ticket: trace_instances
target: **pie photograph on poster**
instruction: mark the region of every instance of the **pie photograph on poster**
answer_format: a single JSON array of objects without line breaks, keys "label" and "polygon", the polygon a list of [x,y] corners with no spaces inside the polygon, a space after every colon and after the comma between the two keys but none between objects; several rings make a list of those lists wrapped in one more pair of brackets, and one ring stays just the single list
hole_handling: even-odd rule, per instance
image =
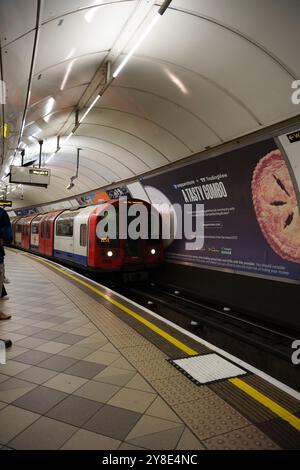
[{"label": "pie photograph on poster", "polygon": [[296,195],[287,165],[280,150],[277,149],[264,156],[258,163],[254,171],[252,182],[252,191],[253,203],[257,219],[262,232],[268,243],[275,253],[285,260],[300,263],[300,218]]}]

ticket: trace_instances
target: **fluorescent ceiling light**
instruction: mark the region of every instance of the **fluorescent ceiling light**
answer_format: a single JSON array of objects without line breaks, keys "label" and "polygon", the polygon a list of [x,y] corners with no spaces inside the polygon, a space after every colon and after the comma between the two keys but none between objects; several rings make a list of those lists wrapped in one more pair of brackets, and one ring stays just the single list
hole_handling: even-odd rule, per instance
[{"label": "fluorescent ceiling light", "polygon": [[75,133],[71,132],[66,138],[63,143],[63,146],[68,142],[73,135]]},{"label": "fluorescent ceiling light", "polygon": [[70,52],[66,57],[65,60],[67,60],[71,59],[71,56],[72,58],[75,53],[76,49],[77,48],[72,48]]},{"label": "fluorescent ceiling light", "polygon": [[73,66],[76,61],[76,59],[73,59],[68,65],[66,72],[62,81],[60,89],[61,91],[64,90],[65,86],[70,74],[71,70]]},{"label": "fluorescent ceiling light", "polygon": [[97,95],[97,96],[87,110],[79,120],[80,125],[98,101],[100,99],[101,95]]},{"label": "fluorescent ceiling light", "polygon": [[29,122],[28,124],[26,124],[24,128],[26,128],[35,123],[35,121],[33,121]]},{"label": "fluorescent ceiling light", "polygon": [[34,133],[32,133],[33,138],[34,137],[38,135],[42,132],[42,129],[37,126],[35,126],[35,130],[36,129]]},{"label": "fluorescent ceiling light", "polygon": [[113,74],[113,77],[116,78],[134,54],[151,31],[162,16],[161,15],[157,13],[142,35],[140,37],[136,43],[129,52],[121,63],[117,68]]},{"label": "fluorescent ceiling light", "polygon": [[35,142],[36,140],[37,139],[33,139],[35,138],[31,136],[26,137],[32,142]]},{"label": "fluorescent ceiling light", "polygon": [[4,81],[0,80],[0,104],[6,104],[6,85]]},{"label": "fluorescent ceiling light", "polygon": [[182,81],[174,74],[169,70],[170,69],[165,68],[165,71],[167,75],[170,79],[177,87],[183,94],[188,94],[188,91],[186,87]]},{"label": "fluorescent ceiling light", "polygon": [[[93,19],[95,14],[98,10],[98,8],[96,7],[92,7],[85,13],[84,17],[85,19],[88,23],[91,23]],[[98,4],[103,3],[103,0],[102,1],[96,0],[94,3],[96,5],[100,5]]]},{"label": "fluorescent ceiling light", "polygon": [[45,163],[47,164],[51,161],[54,156],[55,156],[56,152],[54,152],[46,159]]},{"label": "fluorescent ceiling light", "polygon": [[50,115],[50,114],[53,109],[55,103],[55,99],[52,97],[50,97],[47,102],[45,109],[45,116],[43,118],[45,122],[48,122],[51,116]]}]

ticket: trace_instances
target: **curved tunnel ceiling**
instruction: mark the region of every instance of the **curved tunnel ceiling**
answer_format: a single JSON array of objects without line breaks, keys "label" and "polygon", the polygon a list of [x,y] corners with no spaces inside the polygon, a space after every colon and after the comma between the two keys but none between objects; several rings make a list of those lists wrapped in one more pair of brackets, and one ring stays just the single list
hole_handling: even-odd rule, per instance
[{"label": "curved tunnel ceiling", "polygon": [[[263,128],[300,114],[291,100],[291,83],[300,77],[300,63],[298,59],[300,2],[295,0],[174,0],[122,72],[112,83],[66,145],[49,160],[57,145],[56,136],[67,136],[74,125],[76,107],[82,114],[96,93],[95,83],[100,83],[101,69],[109,59],[114,70],[163,2],[151,0],[24,0],[0,0],[0,28],[2,76],[7,88],[7,97],[0,120],[9,123],[10,136],[0,154],[5,153],[1,174],[3,186],[10,163],[19,164],[21,160],[14,150],[18,144],[26,100],[35,40],[37,44],[25,124],[21,145],[26,147],[26,162],[38,155],[37,139],[44,139],[43,157],[52,171],[52,181],[47,190],[24,187],[24,201],[19,200],[19,188],[10,193],[17,207],[57,200],[127,179]],[[66,190],[67,181],[75,172],[77,147],[82,148],[79,177],[72,192]],[[37,29],[37,12],[40,5],[40,17]]]}]

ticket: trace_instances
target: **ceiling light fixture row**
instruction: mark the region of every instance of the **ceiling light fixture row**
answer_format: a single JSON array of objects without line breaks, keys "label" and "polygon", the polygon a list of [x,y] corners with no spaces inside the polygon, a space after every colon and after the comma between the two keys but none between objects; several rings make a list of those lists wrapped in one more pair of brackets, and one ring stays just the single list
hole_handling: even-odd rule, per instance
[{"label": "ceiling light fixture row", "polygon": [[80,125],[84,120],[114,80],[121,72],[134,54],[141,45],[163,15],[173,0],[165,0],[151,21],[148,26],[131,49],[130,50],[116,69],[104,87],[101,91],[92,102],[88,108],[77,122],[72,130],[69,135],[65,138],[61,147],[59,146],[50,156],[46,161],[47,164],[60,150],[64,146],[65,146],[72,136],[73,136]]}]

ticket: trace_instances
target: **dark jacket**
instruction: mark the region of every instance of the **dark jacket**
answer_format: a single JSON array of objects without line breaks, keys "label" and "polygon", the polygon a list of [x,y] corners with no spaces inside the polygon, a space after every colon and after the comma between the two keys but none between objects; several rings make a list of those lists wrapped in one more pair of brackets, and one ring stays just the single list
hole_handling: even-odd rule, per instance
[{"label": "dark jacket", "polygon": [[0,245],[0,263],[3,263],[4,259],[4,250],[2,243],[8,244],[10,244],[11,243],[13,238],[11,224],[8,215],[4,209],[0,207],[0,239],[3,241]]}]

